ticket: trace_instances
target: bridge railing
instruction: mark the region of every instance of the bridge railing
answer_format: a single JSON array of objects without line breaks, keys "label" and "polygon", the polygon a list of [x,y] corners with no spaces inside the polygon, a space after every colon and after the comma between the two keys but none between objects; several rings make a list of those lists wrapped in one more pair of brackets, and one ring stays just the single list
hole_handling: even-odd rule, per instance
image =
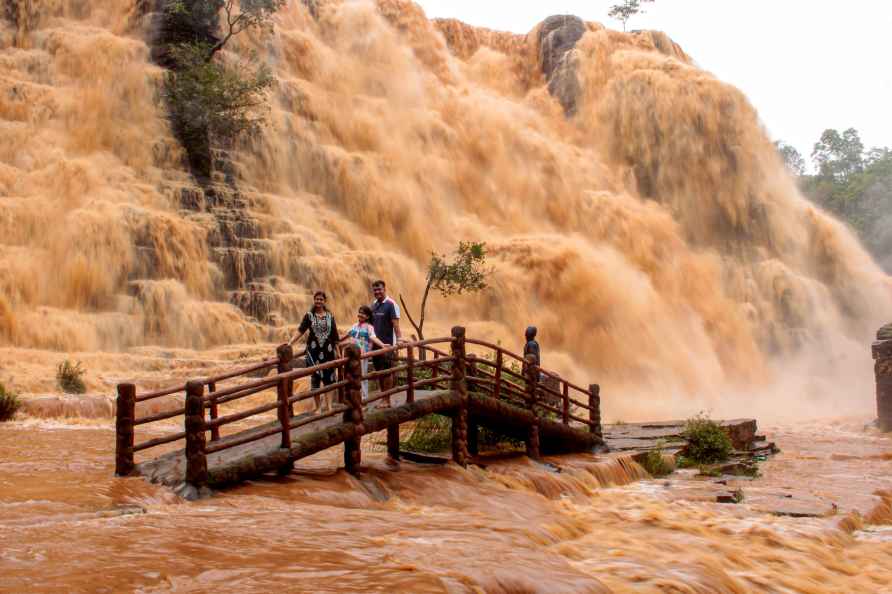
[{"label": "bridge railing", "polygon": [[[127,475],[134,470],[136,453],[184,440],[187,460],[187,480],[198,484],[207,473],[206,455],[281,434],[281,448],[291,448],[291,431],[302,426],[342,414],[344,422],[362,423],[366,406],[405,391],[407,404],[414,402],[416,389],[449,389],[482,394],[529,410],[536,418],[545,417],[570,425],[572,421],[587,426],[594,435],[601,432],[599,387],[593,384],[586,389],[574,384],[495,344],[464,338],[464,328],[455,328],[452,337],[410,342],[363,354],[350,346],[339,359],[309,368],[291,369],[295,358],[289,346],[278,347],[277,357],[213,377],[189,381],[176,387],[137,395],[134,384],[120,384],[118,388],[116,433],[116,474]],[[178,393],[185,393],[184,406],[136,418],[136,404]],[[170,420],[182,416],[184,430],[135,443],[135,428]],[[294,382],[331,369],[336,370],[336,382],[294,395]],[[294,404],[333,393],[331,410],[294,417]],[[220,416],[220,406],[272,390],[276,390],[276,398],[244,410],[236,410]],[[266,422],[240,431],[237,436],[221,437],[221,428],[269,413],[276,411],[276,422]],[[390,369],[362,372],[362,361],[381,355],[391,355],[397,364]],[[379,380],[388,376],[400,379],[393,386],[362,397],[361,382]],[[277,374],[219,389],[219,383],[269,373],[275,367]],[[538,456],[538,432],[528,440],[531,455]],[[466,346],[474,347],[477,352],[467,353]],[[353,444],[355,452],[358,461],[358,444]]]}]

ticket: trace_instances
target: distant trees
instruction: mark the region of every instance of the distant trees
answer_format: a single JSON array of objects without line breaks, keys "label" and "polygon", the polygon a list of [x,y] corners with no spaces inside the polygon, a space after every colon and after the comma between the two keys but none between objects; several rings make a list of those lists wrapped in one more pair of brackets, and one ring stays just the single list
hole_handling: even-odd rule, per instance
[{"label": "distant trees", "polygon": [[608,16],[622,22],[624,31],[626,31],[627,23],[632,17],[640,13],[645,13],[642,4],[655,2],[653,0],[624,0],[622,3],[611,6],[608,12]]},{"label": "distant trees", "polygon": [[828,129],[823,132],[820,139],[814,146],[812,157],[819,170],[819,175],[845,182],[854,174],[863,171],[864,161],[864,146],[857,131],[852,127],[841,133],[834,129]]},{"label": "distant trees", "polygon": [[782,158],[790,173],[797,176],[801,176],[805,174],[806,166],[804,159],[797,149],[792,146],[781,141],[775,141],[775,148]]},{"label": "distant trees", "polygon": [[886,271],[892,272],[892,150],[885,147],[866,150],[857,130],[850,128],[841,132],[834,129],[826,129],[815,144],[811,155],[816,172],[808,175],[804,170],[804,162],[796,149],[782,142],[775,143],[778,151],[792,173],[798,177],[800,188],[808,198],[850,225],[855,231],[865,246]]}]

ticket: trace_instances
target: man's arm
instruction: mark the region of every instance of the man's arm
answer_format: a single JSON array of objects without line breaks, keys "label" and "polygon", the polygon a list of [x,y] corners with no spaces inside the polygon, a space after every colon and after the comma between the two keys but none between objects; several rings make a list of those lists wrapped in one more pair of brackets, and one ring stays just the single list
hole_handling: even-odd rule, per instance
[{"label": "man's arm", "polygon": [[391,298],[390,302],[391,310],[391,321],[394,332],[395,337],[397,342],[402,342],[403,340],[400,327],[400,312],[399,308]]}]

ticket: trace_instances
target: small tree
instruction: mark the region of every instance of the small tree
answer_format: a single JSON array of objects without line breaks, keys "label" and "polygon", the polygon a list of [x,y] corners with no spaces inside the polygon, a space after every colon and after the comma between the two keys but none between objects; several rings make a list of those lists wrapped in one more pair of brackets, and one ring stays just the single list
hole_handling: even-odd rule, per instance
[{"label": "small tree", "polygon": [[432,289],[438,291],[443,297],[455,294],[479,292],[487,287],[486,278],[492,271],[485,267],[486,252],[485,243],[465,242],[460,242],[452,261],[448,261],[446,256],[433,253],[429,265],[426,284],[420,305],[418,324],[413,318],[401,294],[399,298],[410,322],[415,329],[420,340],[424,340],[423,329],[425,318],[427,301]]},{"label": "small tree", "polygon": [[642,14],[646,11],[640,6],[644,3],[651,3],[655,0],[625,0],[620,4],[612,5],[608,12],[608,16],[622,22],[623,26],[623,31],[626,31],[627,23],[629,19],[638,14]]},{"label": "small tree", "polygon": [[286,0],[240,0],[237,5],[235,0],[169,0],[167,6],[169,13],[174,15],[186,17],[196,25],[200,27],[206,27],[217,21],[217,17],[222,10],[224,19],[223,26],[223,36],[215,44],[207,46],[206,61],[210,61],[229,41],[232,37],[252,27],[265,27],[269,26],[272,15],[286,4]]},{"label": "small tree", "polygon": [[214,50],[204,43],[181,44],[170,51],[180,68],[167,73],[165,83],[165,97],[171,107],[171,112],[174,123],[186,142],[198,142],[208,133],[220,138],[233,138],[242,133],[256,130],[263,120],[266,103],[263,93],[273,84],[272,74],[265,64],[261,65],[253,72],[241,65],[228,65],[218,61],[207,59],[208,54]]}]

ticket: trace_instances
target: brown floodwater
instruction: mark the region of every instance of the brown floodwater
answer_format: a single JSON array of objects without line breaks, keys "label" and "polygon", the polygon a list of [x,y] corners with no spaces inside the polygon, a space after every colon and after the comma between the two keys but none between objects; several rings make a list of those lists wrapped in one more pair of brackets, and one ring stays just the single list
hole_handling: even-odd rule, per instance
[{"label": "brown floodwater", "polygon": [[[443,592],[888,592],[892,581],[892,439],[864,429],[862,420],[828,421],[769,429],[783,452],[762,465],[762,478],[739,482],[748,497],[739,505],[716,504],[704,496],[715,482],[679,474],[653,481],[629,459],[584,455],[550,458],[548,466],[520,458],[467,469],[403,463],[398,470],[387,468],[371,437],[365,475],[358,480],[337,469],[339,449],[301,462],[291,476],[261,480],[189,504],[140,478],[113,478],[113,432],[107,422],[23,420],[0,427],[0,589],[5,592],[158,591]],[[825,518],[777,516],[788,510],[831,510],[834,502],[839,510]],[[786,497],[792,507],[777,503]]]}]

